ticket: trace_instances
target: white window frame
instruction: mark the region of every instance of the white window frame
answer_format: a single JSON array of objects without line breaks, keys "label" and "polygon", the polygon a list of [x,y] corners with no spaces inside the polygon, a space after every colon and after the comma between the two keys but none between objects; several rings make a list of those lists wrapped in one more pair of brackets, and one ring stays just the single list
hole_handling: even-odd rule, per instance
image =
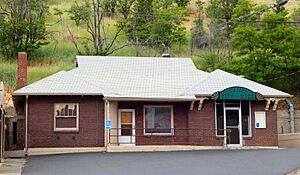
[{"label": "white window frame", "polygon": [[[224,133],[223,135],[219,135],[217,129],[218,129],[217,126],[217,102],[215,99],[215,129],[216,127],[215,133],[216,137],[222,137],[220,138],[225,137]],[[224,100],[222,100],[223,102],[223,112],[224,110]],[[223,122],[224,120],[224,113],[223,115]]]},{"label": "white window frame", "polygon": [[[173,105],[144,105],[143,108],[143,121],[144,135],[158,135],[165,136],[163,135],[169,136],[174,135],[174,109]],[[148,107],[159,107],[170,108],[171,110],[171,132],[169,133],[146,133],[146,128],[145,119],[146,121],[145,108]]]},{"label": "white window frame", "polygon": [[[70,132],[79,131],[79,103],[54,103],[54,131],[57,132],[61,131],[64,132]],[[56,106],[58,105],[77,105],[77,116],[60,116],[56,116]],[[56,125],[56,118],[74,118],[76,117],[76,127],[74,128],[57,128]]]},{"label": "white window frame", "polygon": [[243,135],[242,134],[243,138],[248,138],[252,137],[252,112],[251,105],[252,101],[250,99],[249,101],[249,122],[248,135]]},{"label": "white window frame", "polygon": [[[251,105],[252,101],[250,99],[249,102],[249,126],[248,135],[243,135],[242,133],[242,137],[245,138],[251,138],[252,136],[252,112]],[[215,101],[215,126],[216,130],[215,132],[215,136],[221,138],[225,137],[224,133],[223,135],[218,135],[217,128],[217,111],[216,109],[217,105],[217,101]],[[225,108],[225,100],[221,100],[223,101],[223,111]],[[241,110],[241,99],[240,102],[240,107],[239,107]],[[223,113],[223,118],[224,116],[224,111]],[[225,120],[225,118],[222,119]]]}]

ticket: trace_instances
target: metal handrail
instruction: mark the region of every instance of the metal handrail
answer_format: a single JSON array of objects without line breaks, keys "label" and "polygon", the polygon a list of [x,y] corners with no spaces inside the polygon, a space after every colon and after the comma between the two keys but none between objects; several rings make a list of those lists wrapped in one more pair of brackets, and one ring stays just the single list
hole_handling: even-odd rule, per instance
[{"label": "metal handrail", "polygon": [[[214,140],[217,138],[216,133],[218,131],[222,131],[228,133],[231,131],[226,129],[203,128],[199,129],[200,128],[163,128],[157,129],[151,128],[153,129],[141,128],[110,128],[109,131],[109,137],[108,144],[134,144],[136,140],[140,138],[144,138],[143,144],[181,144],[179,143],[186,144],[190,144],[198,141],[199,143],[208,140]],[[120,142],[119,137],[124,136],[130,137],[130,140],[125,142]],[[130,135],[122,135],[121,131],[127,131]],[[170,129],[170,132],[166,133],[158,133],[158,131],[165,131]],[[226,134],[223,138],[230,139],[230,134]],[[158,138],[163,140],[158,141]]]}]

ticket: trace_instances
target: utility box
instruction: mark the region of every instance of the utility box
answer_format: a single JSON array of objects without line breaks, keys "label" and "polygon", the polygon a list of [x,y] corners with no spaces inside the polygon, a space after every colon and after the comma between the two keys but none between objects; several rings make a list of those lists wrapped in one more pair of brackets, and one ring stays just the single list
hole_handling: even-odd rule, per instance
[{"label": "utility box", "polygon": [[262,111],[257,111],[259,112],[255,112],[255,128],[266,128],[266,112]]}]

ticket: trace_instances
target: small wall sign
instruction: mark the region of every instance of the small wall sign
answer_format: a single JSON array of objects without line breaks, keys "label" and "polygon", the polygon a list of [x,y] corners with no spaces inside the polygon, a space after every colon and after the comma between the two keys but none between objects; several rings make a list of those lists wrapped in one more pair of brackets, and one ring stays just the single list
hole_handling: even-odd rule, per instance
[{"label": "small wall sign", "polygon": [[111,120],[106,120],[105,123],[105,128],[110,129],[111,129]]},{"label": "small wall sign", "polygon": [[263,111],[256,111],[255,114],[255,128],[266,128],[266,113]]}]

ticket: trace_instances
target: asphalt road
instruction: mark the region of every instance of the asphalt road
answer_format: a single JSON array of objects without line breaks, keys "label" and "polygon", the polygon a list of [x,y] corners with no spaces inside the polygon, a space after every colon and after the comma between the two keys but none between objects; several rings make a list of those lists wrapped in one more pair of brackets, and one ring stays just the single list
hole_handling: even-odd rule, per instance
[{"label": "asphalt road", "polygon": [[58,155],[42,156],[34,156],[28,157],[26,166],[23,174],[26,175],[166,175],[170,174],[175,175],[198,175],[202,174],[209,175],[213,174],[232,175],[236,174],[247,175],[282,175],[292,170],[300,167],[300,149],[279,149],[277,150],[242,150],[198,151],[174,152],[131,153],[85,153]]}]

